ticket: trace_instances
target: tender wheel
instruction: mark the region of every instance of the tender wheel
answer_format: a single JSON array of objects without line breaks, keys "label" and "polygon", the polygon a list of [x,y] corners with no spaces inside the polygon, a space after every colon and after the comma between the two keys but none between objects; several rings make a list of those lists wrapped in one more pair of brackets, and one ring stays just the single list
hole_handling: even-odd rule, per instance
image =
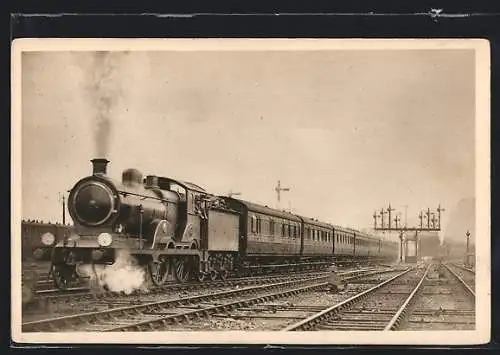
[{"label": "tender wheel", "polygon": [[74,279],[76,271],[74,266],[64,265],[52,265],[51,272],[55,287],[63,290],[67,289],[70,282]]},{"label": "tender wheel", "polygon": [[214,270],[210,270],[212,271],[209,271],[208,275],[211,281],[215,281],[217,277],[217,272]]},{"label": "tender wheel", "polygon": [[221,280],[225,281],[227,278],[228,274],[227,270],[223,269],[222,268],[219,272],[219,276]]},{"label": "tender wheel", "polygon": [[176,258],[174,261],[174,266],[175,276],[177,280],[181,283],[187,282],[189,280],[190,274],[190,267],[189,260],[185,258]]},{"label": "tender wheel", "polygon": [[206,273],[204,272],[199,272],[197,276],[198,281],[200,282],[204,282],[206,278]]},{"label": "tender wheel", "polygon": [[156,286],[162,286],[166,281],[170,272],[171,267],[170,260],[166,259],[162,259],[157,261],[151,261],[148,266],[149,273],[153,284]]}]

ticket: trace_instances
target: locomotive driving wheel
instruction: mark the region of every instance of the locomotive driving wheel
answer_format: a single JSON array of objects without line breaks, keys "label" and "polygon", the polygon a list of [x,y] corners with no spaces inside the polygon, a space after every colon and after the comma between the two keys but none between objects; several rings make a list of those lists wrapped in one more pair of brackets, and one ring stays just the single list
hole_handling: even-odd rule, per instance
[{"label": "locomotive driving wheel", "polygon": [[54,284],[57,288],[63,290],[67,289],[69,284],[75,277],[76,271],[76,267],[73,265],[63,265],[53,264],[51,268],[51,272]]},{"label": "locomotive driving wheel", "polygon": [[174,269],[174,273],[177,280],[181,283],[187,282],[189,280],[190,274],[190,268],[191,270],[189,259],[185,257],[178,257],[174,259],[173,263]]},{"label": "locomotive driving wheel", "polygon": [[156,286],[160,286],[164,284],[167,278],[170,273],[171,266],[169,258],[161,258],[155,261],[154,260],[149,263],[148,268],[149,274],[151,278],[152,283]]}]

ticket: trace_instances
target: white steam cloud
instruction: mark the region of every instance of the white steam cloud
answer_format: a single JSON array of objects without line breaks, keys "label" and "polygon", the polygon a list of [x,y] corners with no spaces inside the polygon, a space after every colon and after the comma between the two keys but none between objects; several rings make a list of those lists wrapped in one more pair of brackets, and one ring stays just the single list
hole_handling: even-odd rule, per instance
[{"label": "white steam cloud", "polygon": [[116,259],[114,264],[110,265],[95,265],[95,269],[96,273],[93,272],[91,265],[84,265],[79,268],[79,272],[90,277],[92,281],[102,288],[106,287],[109,290],[113,292],[122,292],[128,295],[137,290],[147,290],[147,282],[145,269],[139,265],[134,257],[126,250],[118,250]]}]

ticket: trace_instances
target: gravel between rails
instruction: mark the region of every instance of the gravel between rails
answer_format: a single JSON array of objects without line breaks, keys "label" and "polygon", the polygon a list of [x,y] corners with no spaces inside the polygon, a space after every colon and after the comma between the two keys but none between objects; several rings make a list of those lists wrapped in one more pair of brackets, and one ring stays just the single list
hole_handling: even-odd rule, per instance
[{"label": "gravel between rails", "polygon": [[408,310],[408,315],[398,330],[475,330],[475,304],[474,299],[464,288],[456,278],[448,270],[444,265],[433,265],[431,271],[427,276],[422,289],[412,307]]},{"label": "gravel between rails", "polygon": [[[151,314],[156,314],[152,317],[160,318],[158,312],[168,311],[175,307],[180,308],[196,306],[197,307],[205,302],[212,302],[213,300],[228,299],[235,299],[248,295],[263,295],[285,289],[294,289],[298,287],[309,287],[324,283],[325,276],[319,276],[317,277],[310,277],[289,281],[269,283],[262,285],[246,287],[224,291],[211,292],[200,296],[195,296],[191,295],[184,297],[177,297],[174,299],[143,303],[136,305],[128,305],[114,308],[107,310],[95,312],[80,313],[69,316],[52,318],[33,322],[24,322],[22,325],[23,331],[101,331],[115,329],[116,325],[125,322],[135,328],[135,324],[142,325]],[[140,318],[139,323],[136,318]]]},{"label": "gravel between rails", "polygon": [[[23,322],[32,322],[46,319],[48,314],[53,318],[71,315],[76,313],[91,312],[96,312],[129,305],[133,305],[198,295],[208,294],[218,291],[225,291],[251,285],[260,285],[266,283],[320,276],[327,273],[320,271],[314,272],[305,272],[289,273],[285,275],[276,275],[245,277],[204,283],[192,282],[185,284],[173,284],[158,288],[153,288],[148,291],[134,293],[129,295],[106,292],[88,292],[75,290],[71,292],[57,292],[52,295],[41,296],[33,307],[23,309]],[[360,269],[347,269],[339,274],[349,275],[353,273],[375,270],[377,268],[364,268]]]},{"label": "gravel between rails", "polygon": [[453,264],[445,264],[455,273],[474,291],[475,291],[475,272],[472,270],[459,265]]},{"label": "gravel between rails", "polygon": [[411,268],[406,272],[401,273],[377,285],[352,299],[338,304],[311,317],[304,321],[285,328],[285,330],[327,330],[350,331],[384,330],[388,325],[420,281],[427,270],[418,266],[417,268]]},{"label": "gravel between rails", "polygon": [[[210,314],[209,316],[198,319],[191,317],[188,322],[177,322],[161,328],[170,331],[201,331],[214,330],[225,331],[232,330],[275,331],[283,329],[287,325],[294,323],[312,314],[355,295],[389,278],[401,270],[397,270],[375,275],[359,276],[355,283],[349,284],[346,289],[339,293],[331,294],[327,292],[325,285],[319,288],[313,288],[302,293],[292,294],[284,297],[274,298],[258,303],[242,305]],[[202,307],[214,306],[214,302],[205,303]],[[172,310],[176,312],[180,310]]]},{"label": "gravel between rails", "polygon": [[[23,331],[76,331],[80,330],[84,331],[107,330],[116,328],[116,324],[121,324],[124,320],[129,324],[134,315],[142,315],[141,320],[151,312],[153,313],[178,306],[183,307],[201,304],[205,301],[212,302],[213,299],[224,297],[235,298],[245,294],[259,294],[285,288],[282,285],[293,288],[305,285],[309,287],[324,283],[324,272],[323,276],[311,277],[302,277],[301,279],[285,282],[274,283],[251,287],[244,287],[240,289],[232,287],[234,289],[227,291],[221,291],[220,288],[216,292],[212,292],[199,296],[195,296],[191,293],[185,296],[181,295],[169,300],[164,298],[158,302],[150,302],[146,303],[141,299],[139,305],[117,304],[116,300],[108,300],[114,304],[111,308],[103,311],[74,314],[70,316],[58,317],[29,322],[25,321],[23,324]],[[345,272],[345,274],[351,275],[361,272],[357,271]],[[97,325],[97,327],[89,327],[86,325]],[[109,306],[107,301],[105,306]],[[126,302],[130,302],[129,298]]]}]

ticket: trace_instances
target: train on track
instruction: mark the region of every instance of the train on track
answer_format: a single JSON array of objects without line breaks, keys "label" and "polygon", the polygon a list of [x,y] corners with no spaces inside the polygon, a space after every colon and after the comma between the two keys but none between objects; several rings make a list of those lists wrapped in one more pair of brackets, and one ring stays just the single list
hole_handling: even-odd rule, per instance
[{"label": "train on track", "polygon": [[212,195],[196,184],[164,177],[149,175],[145,177],[136,169],[123,170],[121,182],[107,175],[108,159],[92,159],[93,173],[77,182],[71,190],[68,199],[68,210],[75,225],[61,236],[47,231],[40,236],[40,245],[32,252],[37,259],[51,262],[51,272],[57,287],[63,288],[78,275],[77,264],[113,264],[120,250],[126,250],[144,267],[155,285],[162,285],[170,274],[181,283],[192,279],[225,279],[229,274],[246,275],[281,269],[299,270],[346,259],[355,260],[359,259],[396,260],[398,251],[397,243],[383,240],[356,230],[344,228],[310,218],[229,197]]}]

